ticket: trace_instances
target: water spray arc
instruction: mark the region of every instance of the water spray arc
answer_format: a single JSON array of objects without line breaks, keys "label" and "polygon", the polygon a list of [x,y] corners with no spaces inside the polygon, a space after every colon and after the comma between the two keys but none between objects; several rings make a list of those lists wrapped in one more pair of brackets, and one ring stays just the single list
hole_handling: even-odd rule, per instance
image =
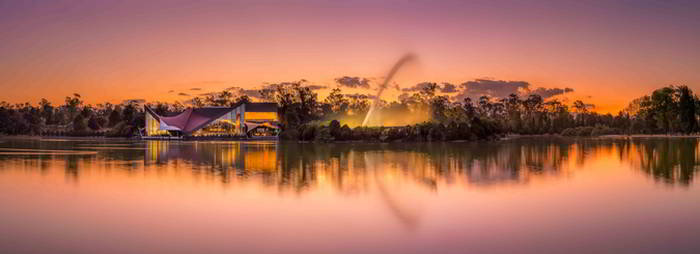
[{"label": "water spray arc", "polygon": [[406,54],[393,66],[387,75],[383,83],[379,86],[379,90],[370,107],[370,108],[363,121],[362,126],[366,126],[370,118],[374,112],[376,107],[379,105],[381,99],[380,98],[383,92],[387,87],[389,83],[398,70],[407,62],[414,60],[415,56],[412,54]]}]

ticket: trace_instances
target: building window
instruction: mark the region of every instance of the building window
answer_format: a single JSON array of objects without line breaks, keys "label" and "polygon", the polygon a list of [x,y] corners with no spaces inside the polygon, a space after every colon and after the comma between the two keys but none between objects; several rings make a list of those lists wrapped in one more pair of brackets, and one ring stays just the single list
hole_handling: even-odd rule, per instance
[{"label": "building window", "polygon": [[216,120],[202,128],[196,131],[191,135],[196,136],[235,136],[240,135],[239,129],[236,123],[229,119],[221,118]]},{"label": "building window", "polygon": [[147,113],[146,116],[146,135],[149,136],[169,136],[169,132],[166,130],[161,130],[160,127],[160,122],[157,120],[151,115]]}]

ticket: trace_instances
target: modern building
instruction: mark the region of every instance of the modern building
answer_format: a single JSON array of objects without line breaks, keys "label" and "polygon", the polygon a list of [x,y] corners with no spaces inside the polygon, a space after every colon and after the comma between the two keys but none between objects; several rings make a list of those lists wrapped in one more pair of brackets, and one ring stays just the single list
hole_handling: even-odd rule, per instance
[{"label": "modern building", "polygon": [[277,135],[279,128],[278,108],[276,103],[240,103],[230,107],[216,107],[188,108],[184,111],[174,116],[162,116],[156,113],[146,105],[145,110],[146,113],[144,137],[167,137],[171,136],[188,137],[245,137],[261,135]]}]

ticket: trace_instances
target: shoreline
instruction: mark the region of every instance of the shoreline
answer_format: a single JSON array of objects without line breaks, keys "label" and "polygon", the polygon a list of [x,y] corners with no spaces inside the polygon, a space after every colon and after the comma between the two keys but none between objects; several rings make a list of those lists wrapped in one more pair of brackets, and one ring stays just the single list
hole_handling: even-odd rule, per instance
[{"label": "shoreline", "polygon": [[636,134],[628,135],[615,134],[611,135],[602,135],[597,137],[600,138],[700,138],[700,134],[683,135],[681,134]]},{"label": "shoreline", "polygon": [[48,140],[53,139],[79,140],[139,140],[138,138],[116,137],[92,136],[86,137],[64,136],[43,136],[21,135],[0,135],[0,139],[12,139],[35,140],[40,140],[44,139]]},{"label": "shoreline", "polygon": [[700,138],[700,134],[683,135],[681,134],[633,134],[629,135],[623,134],[615,134],[595,136],[566,136],[559,134],[530,134],[526,135],[516,134],[510,134],[501,140],[509,139],[522,138],[540,138],[544,137],[557,138]]},{"label": "shoreline", "polygon": [[[355,140],[333,141],[327,143],[375,143],[436,143],[440,142],[451,143],[491,142],[505,141],[523,138],[560,138],[569,139],[586,138],[590,139],[603,138],[618,138],[622,139],[637,138],[700,138],[700,134],[683,135],[675,134],[634,134],[630,135],[618,134],[595,136],[565,136],[558,134],[529,134],[525,135],[519,134],[508,134],[503,137],[491,140],[461,140],[439,141],[405,141],[397,140],[389,142],[385,142],[374,140]],[[0,135],[0,139],[10,140],[14,139],[21,140],[53,140],[57,139],[81,141],[147,141],[151,140],[170,141],[257,141],[262,140],[283,142],[310,143],[317,143],[313,141],[299,141],[267,138],[261,139],[219,139],[215,138],[209,139],[203,138],[187,140],[163,139],[143,139],[136,137],[107,137],[99,136],[85,137],[63,136],[42,136],[20,135]]]},{"label": "shoreline", "polygon": [[87,141],[102,141],[100,140],[109,141],[256,141],[277,140],[279,139],[263,138],[234,139],[218,138],[203,138],[181,139],[159,139],[155,138],[151,139],[147,138],[131,137],[115,137],[93,136],[82,137],[70,136],[43,136],[21,135],[0,135],[0,139],[10,140],[14,139],[19,140],[55,140],[60,139],[64,140]]}]

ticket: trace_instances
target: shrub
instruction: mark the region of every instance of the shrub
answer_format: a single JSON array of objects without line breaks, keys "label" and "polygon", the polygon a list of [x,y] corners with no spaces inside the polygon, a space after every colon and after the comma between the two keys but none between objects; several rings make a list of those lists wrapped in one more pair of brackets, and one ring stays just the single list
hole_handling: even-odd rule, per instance
[{"label": "shrub", "polygon": [[306,141],[310,141],[315,139],[316,133],[316,126],[307,124],[308,125],[302,125],[300,130],[301,136],[301,140]]},{"label": "shrub", "polygon": [[608,135],[619,134],[623,132],[619,129],[615,128],[611,128],[607,126],[603,125],[597,125],[594,127],[589,126],[570,128],[564,129],[561,133],[561,135],[566,136],[575,136],[582,137],[595,136]]},{"label": "shrub", "polygon": [[316,130],[314,141],[323,142],[331,142],[335,140],[335,139],[331,134],[330,128],[321,126],[322,127],[315,128]]},{"label": "shrub", "polygon": [[82,131],[86,129],[86,126],[84,117],[81,115],[83,114],[79,114],[74,118],[73,123],[73,130],[76,131]]},{"label": "shrub", "polygon": [[135,129],[134,127],[126,123],[126,121],[122,121],[122,122],[117,123],[111,130],[106,133],[106,136],[111,137],[129,137],[133,136]]},{"label": "shrub", "polygon": [[283,131],[279,134],[280,139],[285,140],[299,140],[300,137],[299,132],[297,129],[293,129],[293,128],[291,129],[287,129]]},{"label": "shrub", "polygon": [[98,117],[94,116],[93,116],[89,118],[88,123],[88,127],[92,130],[98,130],[100,129],[102,125],[99,122]]},{"label": "shrub", "polygon": [[339,132],[339,136],[336,136],[336,140],[348,140],[352,139],[352,128],[351,130],[347,124],[342,126]]}]

